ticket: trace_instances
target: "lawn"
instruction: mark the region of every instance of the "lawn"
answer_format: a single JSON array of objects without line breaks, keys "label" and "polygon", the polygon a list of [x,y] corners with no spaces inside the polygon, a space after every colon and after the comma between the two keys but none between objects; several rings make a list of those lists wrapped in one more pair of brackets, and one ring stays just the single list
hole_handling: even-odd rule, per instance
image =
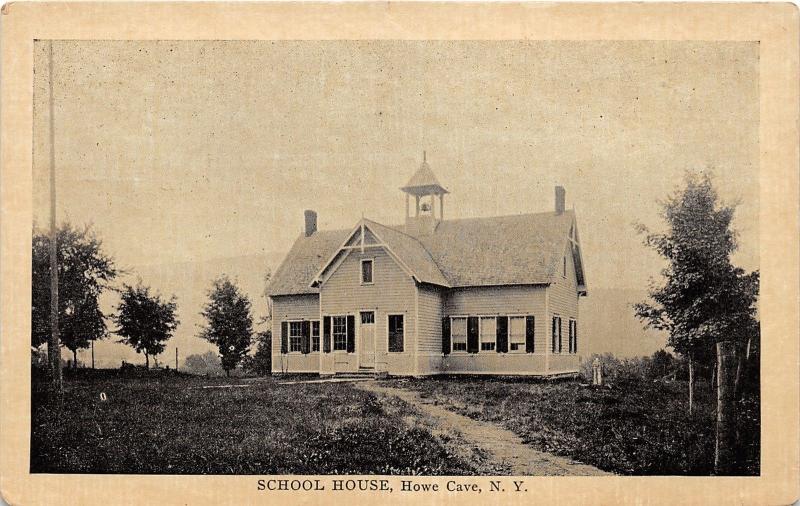
[{"label": "lawn", "polygon": [[[499,424],[518,434],[525,442],[536,449],[568,457],[604,470],[627,475],[710,475],[713,470],[714,446],[714,429],[713,398],[707,383],[698,383],[696,391],[696,410],[692,417],[687,414],[687,382],[666,383],[647,381],[618,382],[610,389],[585,387],[574,381],[546,382],[485,378],[448,377],[450,378],[396,379],[386,381],[393,386],[418,390],[422,396],[466,416]],[[740,416],[747,418],[745,426],[751,432],[742,436],[744,442],[741,452],[741,474],[755,475],[759,474],[758,421],[758,403],[754,401],[743,407]]]},{"label": "lawn", "polygon": [[[344,383],[281,385],[272,378],[252,382],[236,379],[212,379],[171,374],[152,377],[117,377],[110,373],[66,380],[62,404],[47,401],[43,383],[33,383],[31,472],[72,473],[275,474],[399,474],[458,475],[480,473],[479,463],[450,451],[443,440],[420,425],[407,422],[417,414],[399,399],[378,401],[375,396]],[[201,388],[206,385],[250,384],[242,388]]]}]

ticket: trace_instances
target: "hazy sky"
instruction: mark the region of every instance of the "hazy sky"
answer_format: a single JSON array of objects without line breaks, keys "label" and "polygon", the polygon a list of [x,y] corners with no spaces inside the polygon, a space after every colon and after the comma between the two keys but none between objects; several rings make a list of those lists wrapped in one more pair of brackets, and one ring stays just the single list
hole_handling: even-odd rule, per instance
[{"label": "hazy sky", "polygon": [[[208,280],[180,281],[168,266],[233,265],[235,258],[260,258],[273,271],[301,229],[304,208],[318,210],[320,228],[350,228],[362,215],[389,224],[403,221],[405,200],[399,189],[416,170],[426,149],[430,166],[450,193],[445,200],[445,218],[510,214],[552,210],[554,184],[565,185],[568,205],[576,208],[590,295],[593,288],[643,289],[662,264],[644,247],[630,224],[636,220],[658,227],[657,200],[670,193],[688,169],[713,169],[723,199],[741,201],[735,222],[742,246],[734,260],[747,269],[758,268],[758,44],[742,42],[432,42],[422,41],[200,42],[63,41],[54,43],[55,136],[59,218],[78,223],[91,221],[119,263],[149,275],[144,281],[168,293],[197,292]],[[37,42],[34,89],[34,207],[37,220],[45,224],[48,210],[47,42]],[[182,309],[193,323],[181,331],[181,339],[192,348],[197,307]],[[236,274],[257,295],[262,273],[245,271]],[[197,306],[203,293],[189,296]]]}]

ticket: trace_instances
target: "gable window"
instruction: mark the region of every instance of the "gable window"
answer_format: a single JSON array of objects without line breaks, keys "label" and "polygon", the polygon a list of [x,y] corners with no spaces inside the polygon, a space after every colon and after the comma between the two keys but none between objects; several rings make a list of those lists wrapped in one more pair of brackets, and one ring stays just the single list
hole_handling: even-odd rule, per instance
[{"label": "gable window", "polygon": [[453,317],[451,320],[451,332],[452,352],[460,351],[467,352],[467,317]]},{"label": "gable window", "polygon": [[497,322],[496,317],[480,317],[480,351],[493,351],[496,349],[497,329]]},{"label": "gable window", "polygon": [[404,348],[404,315],[388,315],[388,352],[403,352]]},{"label": "gable window", "polygon": [[526,352],[526,324],[524,316],[513,316],[509,318],[509,352]]},{"label": "gable window", "polygon": [[289,352],[302,352],[302,322],[298,321],[289,322]]},{"label": "gable window", "polygon": [[335,351],[347,351],[347,316],[332,316],[332,323],[333,349]]},{"label": "gable window", "polygon": [[562,259],[562,277],[566,278],[567,274],[567,258],[565,255]]},{"label": "gable window", "polygon": [[552,322],[552,353],[561,353],[562,346],[561,341],[562,332],[561,325],[562,320],[560,316],[554,316]]},{"label": "gable window", "polygon": [[320,321],[311,321],[311,352],[320,352]]},{"label": "gable window", "polygon": [[361,259],[361,284],[373,284],[373,266],[374,262],[373,259]]},{"label": "gable window", "polygon": [[569,353],[573,353],[573,354],[577,352],[577,323],[575,319],[570,319],[568,323],[569,327]]}]

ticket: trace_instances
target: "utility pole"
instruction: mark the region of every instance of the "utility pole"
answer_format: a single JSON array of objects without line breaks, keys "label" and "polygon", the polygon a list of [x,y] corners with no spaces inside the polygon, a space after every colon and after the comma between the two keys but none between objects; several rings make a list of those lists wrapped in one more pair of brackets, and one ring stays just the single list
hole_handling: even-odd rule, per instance
[{"label": "utility pole", "polygon": [[50,251],[50,279],[51,283],[50,314],[51,334],[48,343],[48,354],[50,361],[52,386],[54,391],[58,393],[62,393],[62,375],[60,357],[59,312],[58,289],[58,261],[57,256],[58,252],[56,222],[56,187],[55,164],[55,151],[54,132],[55,128],[54,115],[54,96],[53,87],[54,83],[53,44],[52,39],[49,43],[48,55],[49,73],[49,122],[50,144]]},{"label": "utility pole", "polygon": [[178,347],[176,347],[175,354],[175,369],[177,372],[178,368]]},{"label": "utility pole", "polygon": [[94,340],[92,340],[91,343],[91,359],[92,369],[95,369],[94,347]]}]

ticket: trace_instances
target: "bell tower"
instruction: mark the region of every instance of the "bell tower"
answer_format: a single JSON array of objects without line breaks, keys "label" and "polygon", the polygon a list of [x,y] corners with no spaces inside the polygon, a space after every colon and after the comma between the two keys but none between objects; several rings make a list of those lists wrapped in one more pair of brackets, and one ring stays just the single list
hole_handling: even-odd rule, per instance
[{"label": "bell tower", "polygon": [[[423,150],[423,161],[419,168],[401,190],[406,194],[406,231],[413,235],[431,233],[435,230],[437,225],[443,218],[443,203],[444,195],[449,193],[438,181],[427,162],[426,152]],[[414,215],[411,214],[411,196],[414,196]],[[439,201],[438,218],[436,214],[436,200],[437,196]]]}]

